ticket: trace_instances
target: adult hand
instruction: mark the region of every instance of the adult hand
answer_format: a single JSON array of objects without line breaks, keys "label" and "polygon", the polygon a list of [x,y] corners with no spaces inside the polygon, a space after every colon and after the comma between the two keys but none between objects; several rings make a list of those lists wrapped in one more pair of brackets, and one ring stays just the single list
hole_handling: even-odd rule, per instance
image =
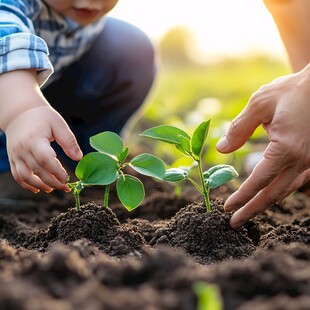
[{"label": "adult hand", "polygon": [[64,120],[54,109],[49,106],[39,106],[27,110],[20,114],[10,122],[6,129],[7,143],[7,150],[10,162],[12,174],[16,181],[24,188],[34,192],[41,190],[49,192],[55,189],[69,191],[67,184],[68,175],[57,158],[55,152],[49,143],[55,140],[63,149],[66,154],[73,160],[78,160],[82,158],[82,153],[73,134]]},{"label": "adult hand", "polygon": [[262,160],[256,165],[251,174],[238,190],[229,197],[224,206],[226,212],[236,210],[229,223],[232,228],[238,228],[248,220],[284,198],[310,180],[310,67],[306,66],[302,71],[279,78],[261,88],[253,94],[244,110],[234,119],[226,134],[217,144],[218,151],[222,153],[230,153],[241,147],[250,137],[258,126],[262,124],[268,135],[270,141],[264,153]]}]

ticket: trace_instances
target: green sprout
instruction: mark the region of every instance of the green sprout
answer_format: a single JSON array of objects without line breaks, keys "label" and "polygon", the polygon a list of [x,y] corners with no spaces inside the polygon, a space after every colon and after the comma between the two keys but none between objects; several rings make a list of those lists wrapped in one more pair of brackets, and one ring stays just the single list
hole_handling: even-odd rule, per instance
[{"label": "green sprout", "polygon": [[214,285],[205,283],[205,282],[198,281],[193,284],[193,289],[195,293],[197,296],[198,301],[197,310],[220,310],[224,309],[223,303],[218,287]]},{"label": "green sprout", "polygon": [[[211,208],[209,196],[210,189],[218,187],[238,176],[238,174],[234,168],[230,165],[223,164],[214,166],[207,171],[203,171],[202,164],[202,156],[206,140],[209,130],[211,120],[207,120],[198,125],[191,136],[181,129],[170,125],[162,125],[145,130],[141,135],[147,137],[165,142],[174,145],[183,155],[191,157],[193,160],[193,165],[186,167],[171,168],[166,170],[163,180],[171,182],[177,182],[187,180],[191,182],[195,187],[204,197],[207,211],[211,211]],[[193,168],[198,167],[200,184],[197,184],[189,175]]]},{"label": "green sprout", "polygon": [[136,156],[126,163],[126,160],[129,154],[129,148],[125,147],[122,139],[115,133],[108,131],[97,134],[90,138],[90,145],[98,152],[92,152],[84,156],[79,162],[75,171],[78,181],[69,183],[68,184],[75,198],[76,205],[76,209],[80,210],[80,200],[79,195],[83,188],[96,185],[104,185],[105,189],[103,206],[107,208],[108,204],[110,185],[116,181],[116,191],[119,199],[125,208],[130,211],[139,206],[145,197],[145,193],[143,184],[137,177],[124,173],[124,168],[129,166],[137,172],[144,175],[160,179],[162,180],[166,170],[164,162],[160,159],[153,155],[145,153]]}]

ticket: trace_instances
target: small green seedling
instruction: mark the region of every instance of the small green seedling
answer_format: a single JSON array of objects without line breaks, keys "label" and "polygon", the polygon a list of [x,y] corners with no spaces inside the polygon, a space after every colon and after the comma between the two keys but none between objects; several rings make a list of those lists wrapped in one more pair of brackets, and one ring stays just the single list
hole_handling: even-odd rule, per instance
[{"label": "small green seedling", "polygon": [[193,289],[198,298],[197,310],[220,310],[224,309],[224,308],[221,296],[218,287],[214,285],[199,281],[193,284]]},{"label": "small green seedling", "polygon": [[[183,130],[173,126],[167,125],[162,125],[145,130],[141,135],[147,137],[165,142],[173,145],[183,154],[192,158],[194,162],[191,166],[174,168],[167,169],[163,179],[164,180],[172,182],[178,182],[186,179],[190,181],[204,197],[206,206],[208,211],[211,211],[211,208],[209,196],[210,189],[218,187],[238,176],[238,174],[232,166],[228,165],[218,165],[214,166],[207,171],[203,171],[202,166],[202,155],[210,125],[210,119],[199,124],[194,131],[192,136],[190,136]],[[199,175],[201,184],[197,184],[193,179],[189,177],[189,173],[194,167],[198,167]]]},{"label": "small green seedling", "polygon": [[163,179],[166,170],[164,162],[160,159],[153,155],[145,153],[139,155],[135,157],[128,162],[125,162],[129,153],[128,147],[124,147],[123,140],[115,133],[107,131],[98,134],[90,138],[90,145],[98,152],[92,152],[83,157],[79,162],[75,171],[78,181],[74,182],[68,184],[75,198],[77,211],[80,209],[80,201],[79,197],[81,190],[85,187],[97,185],[101,185],[105,186],[104,202],[103,205],[107,208],[109,195],[110,185],[116,181],[116,189],[118,197],[125,208],[130,211],[139,206],[143,200],[145,195],[144,187],[141,181],[137,178],[131,175],[123,173],[124,168],[128,166],[141,174],[159,179]]}]

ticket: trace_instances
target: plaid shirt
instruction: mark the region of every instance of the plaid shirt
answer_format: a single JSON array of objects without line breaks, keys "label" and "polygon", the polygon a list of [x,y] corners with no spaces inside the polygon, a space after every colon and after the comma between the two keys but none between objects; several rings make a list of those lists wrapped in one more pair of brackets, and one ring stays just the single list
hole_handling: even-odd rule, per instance
[{"label": "plaid shirt", "polygon": [[[64,17],[50,8],[44,1],[38,0],[0,0],[0,74],[14,70],[36,68],[38,75],[38,81],[40,85],[43,85],[49,77],[48,83],[57,78],[61,73],[63,69],[76,60],[89,48],[92,42],[102,30],[104,26],[104,18],[91,25],[82,27],[75,22]],[[53,72],[55,73],[49,78]]]}]

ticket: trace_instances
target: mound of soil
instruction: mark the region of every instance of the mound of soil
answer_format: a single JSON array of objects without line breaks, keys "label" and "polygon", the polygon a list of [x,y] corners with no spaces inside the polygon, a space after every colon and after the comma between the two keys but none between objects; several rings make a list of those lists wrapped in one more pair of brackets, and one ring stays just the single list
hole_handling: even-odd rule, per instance
[{"label": "mound of soil", "polygon": [[[207,212],[202,202],[188,190],[180,197],[175,197],[172,188],[161,188],[156,184],[148,184],[148,188],[154,188],[152,195],[148,196],[140,207],[132,212],[127,212],[111,194],[110,208],[100,206],[101,192],[91,191],[82,197],[84,204],[79,212],[75,210],[72,197],[61,195],[48,195],[45,203],[34,201],[20,202],[15,206],[0,205],[0,309],[17,309],[34,310],[41,309],[74,310],[120,309],[137,310],[141,309],[186,310],[197,309],[200,300],[193,286],[198,282],[204,282],[207,288],[211,284],[218,288],[223,309],[303,310],[310,309],[310,211],[309,199],[301,193],[297,193],[281,204],[275,205],[246,224],[240,230],[232,230],[228,224],[231,215],[223,212],[223,201],[216,197],[220,192],[213,192],[212,212]],[[223,194],[227,197],[227,189],[222,189]]]}]

